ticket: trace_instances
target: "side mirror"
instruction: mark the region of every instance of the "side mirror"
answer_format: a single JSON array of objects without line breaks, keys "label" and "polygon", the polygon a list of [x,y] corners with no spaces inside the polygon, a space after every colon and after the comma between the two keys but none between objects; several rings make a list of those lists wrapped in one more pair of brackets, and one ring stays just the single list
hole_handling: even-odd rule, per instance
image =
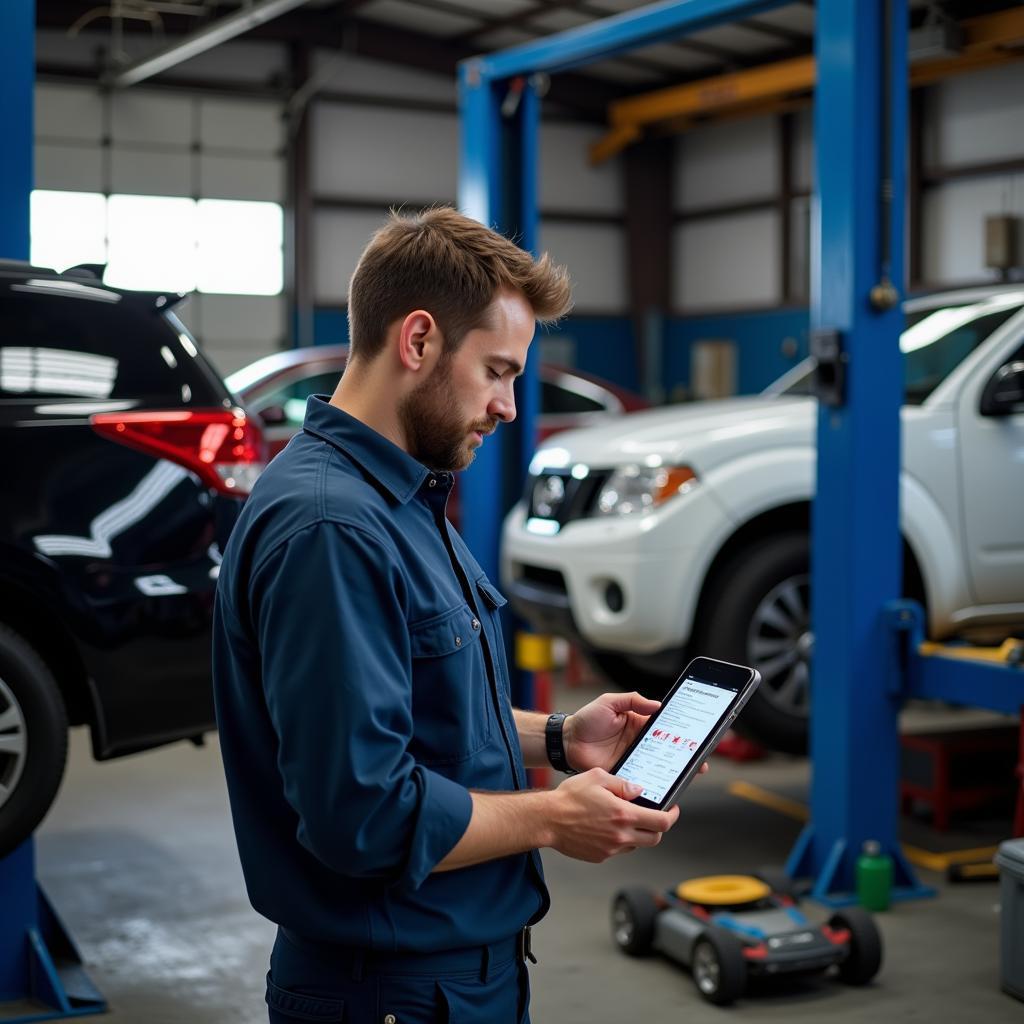
[{"label": "side mirror", "polygon": [[275,426],[285,424],[287,419],[285,408],[279,404],[271,404],[259,411],[259,416],[265,426]]},{"label": "side mirror", "polygon": [[1001,366],[987,384],[981,396],[979,411],[981,415],[997,417],[1010,415],[1016,413],[1024,413],[1024,361],[1012,361]]}]

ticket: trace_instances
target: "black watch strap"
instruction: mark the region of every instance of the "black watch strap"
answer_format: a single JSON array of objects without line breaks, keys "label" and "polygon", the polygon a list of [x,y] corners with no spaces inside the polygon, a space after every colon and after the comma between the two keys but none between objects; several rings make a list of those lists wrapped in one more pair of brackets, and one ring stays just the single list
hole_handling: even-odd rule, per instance
[{"label": "black watch strap", "polygon": [[547,757],[552,767],[556,770],[568,774],[575,773],[569,764],[565,752],[563,732],[565,720],[568,716],[564,713],[559,712],[549,715],[545,728],[545,740]]}]

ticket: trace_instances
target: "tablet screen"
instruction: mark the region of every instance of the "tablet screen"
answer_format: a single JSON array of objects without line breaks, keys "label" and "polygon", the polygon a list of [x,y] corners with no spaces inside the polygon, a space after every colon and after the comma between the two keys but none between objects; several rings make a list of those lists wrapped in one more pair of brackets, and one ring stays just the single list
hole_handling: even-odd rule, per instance
[{"label": "tablet screen", "polygon": [[698,753],[702,745],[727,713],[739,690],[739,685],[719,684],[688,676],[667,700],[652,725],[615,774],[643,787],[640,797],[659,805],[675,782]]}]

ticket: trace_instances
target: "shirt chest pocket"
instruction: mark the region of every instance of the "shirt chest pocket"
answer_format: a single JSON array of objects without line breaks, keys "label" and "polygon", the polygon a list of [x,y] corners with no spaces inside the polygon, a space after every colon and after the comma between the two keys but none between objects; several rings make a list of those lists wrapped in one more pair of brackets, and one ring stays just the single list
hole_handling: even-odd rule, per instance
[{"label": "shirt chest pocket", "polygon": [[423,765],[453,764],[466,760],[487,744],[491,730],[490,689],[487,673],[481,623],[468,605],[462,604],[439,615],[409,626],[412,660],[413,736],[409,751]]}]

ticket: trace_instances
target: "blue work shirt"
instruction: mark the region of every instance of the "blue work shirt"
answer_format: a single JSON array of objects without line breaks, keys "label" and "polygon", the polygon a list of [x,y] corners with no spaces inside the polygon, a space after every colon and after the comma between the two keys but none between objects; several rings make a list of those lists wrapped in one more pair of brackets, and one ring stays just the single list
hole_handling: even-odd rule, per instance
[{"label": "blue work shirt", "polygon": [[444,515],[453,475],[430,471],[393,443],[319,396],[308,401],[304,430],[269,464],[248,499],[224,553],[216,599],[213,664],[217,719],[236,836],[250,900],[259,913],[302,936],[364,949],[432,952],[489,943],[508,937],[546,912],[549,902],[537,851],[432,874],[463,834],[472,815],[469,788],[505,792],[526,786],[498,612],[504,602]]}]

